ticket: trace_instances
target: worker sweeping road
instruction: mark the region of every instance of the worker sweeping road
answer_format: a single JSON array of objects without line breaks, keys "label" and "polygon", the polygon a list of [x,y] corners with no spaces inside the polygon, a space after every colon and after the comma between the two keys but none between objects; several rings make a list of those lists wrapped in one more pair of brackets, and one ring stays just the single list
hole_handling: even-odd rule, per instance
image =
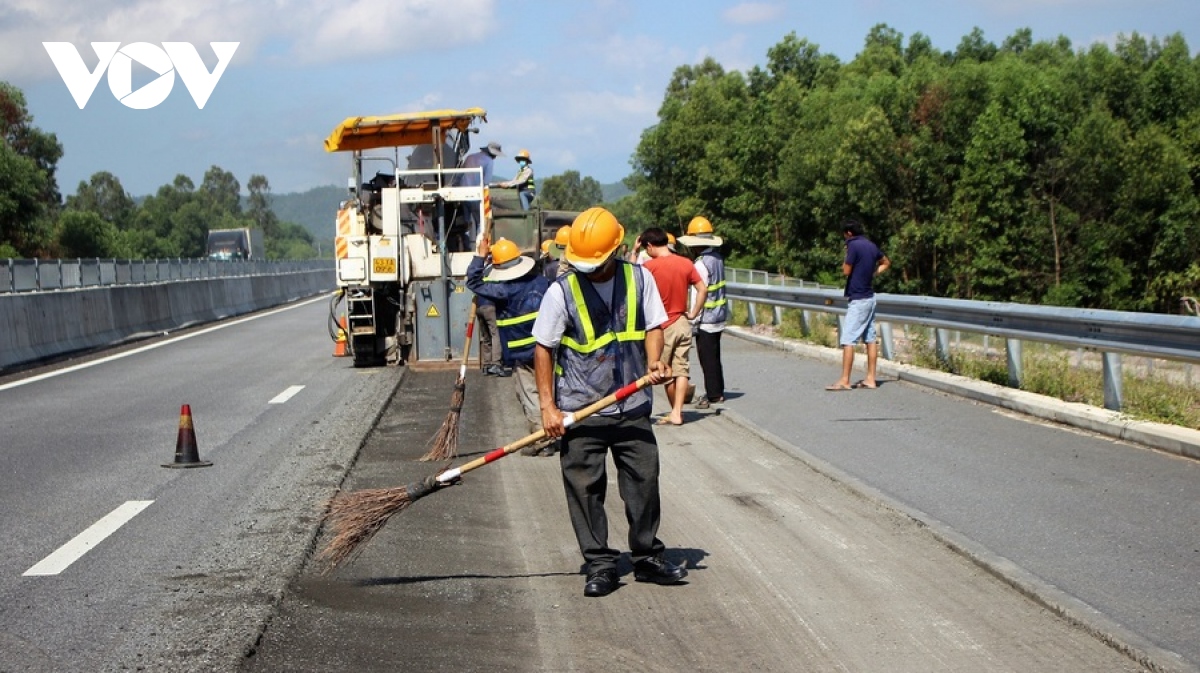
[{"label": "worker sweeping road", "polygon": [[531,330],[548,283],[547,279],[536,270],[535,259],[522,255],[514,242],[501,238],[492,246],[485,236],[480,242],[466,273],[466,288],[494,304],[501,351],[502,366],[509,368],[516,374],[521,401],[527,418],[532,426],[540,427],[541,417],[533,371],[534,343]]},{"label": "worker sweeping road", "polygon": [[650,272],[616,257],[625,230],[611,213],[602,208],[590,208],[579,215],[571,226],[563,260],[573,269],[548,287],[532,330],[536,341],[534,361],[545,434],[563,438],[560,460],[569,514],[588,571],[583,595],[596,598],[610,594],[620,586],[616,563],[621,552],[609,546],[605,504],[607,455],[612,452],[629,527],[629,543],[636,581],[663,584],[677,584],[687,576],[687,570],[664,559],[665,544],[656,537],[660,521],[659,453],[651,422],[652,394],[642,390],[569,427],[563,427],[564,412],[573,412],[647,374],[654,385],[668,380],[672,371],[660,358],[664,343],[661,326],[668,318]]}]

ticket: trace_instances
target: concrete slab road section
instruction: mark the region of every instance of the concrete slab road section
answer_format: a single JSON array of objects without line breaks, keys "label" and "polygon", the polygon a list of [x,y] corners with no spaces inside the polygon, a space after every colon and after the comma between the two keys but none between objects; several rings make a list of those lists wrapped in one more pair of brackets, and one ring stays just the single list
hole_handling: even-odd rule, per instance
[{"label": "concrete slab road section", "polygon": [[[579,554],[568,519],[557,459],[516,455],[470,474],[463,484],[425,498],[391,521],[354,562],[325,577],[311,564],[301,573],[243,671],[661,671],[1030,672],[1117,672],[1149,670],[1010,587],[954,551],[911,519],[837,482],[715,412],[688,412],[683,426],[659,428],[663,520],[659,533],[671,560],[687,563],[688,583],[674,587],[635,583],[627,557],[622,559],[620,588],[605,598],[584,598]],[[430,465],[416,462],[440,423],[453,386],[453,372],[411,372],[364,448],[346,484],[347,489],[400,485],[430,473]],[[528,433],[510,380],[470,374],[460,461]],[[609,480],[610,543],[627,550],[626,531],[615,481]],[[656,409],[667,408],[659,390]]]}]

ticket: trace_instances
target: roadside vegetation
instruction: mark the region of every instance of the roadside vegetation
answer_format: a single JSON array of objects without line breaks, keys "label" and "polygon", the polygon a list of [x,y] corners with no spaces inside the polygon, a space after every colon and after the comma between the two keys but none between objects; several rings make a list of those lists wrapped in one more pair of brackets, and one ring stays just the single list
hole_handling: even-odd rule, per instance
[{"label": "roadside vegetation", "polygon": [[644,131],[633,158],[634,173],[625,181],[636,192],[624,200],[617,215],[638,230],[652,224],[679,234],[694,215],[706,215],[724,239],[730,264],[839,285],[843,246],[838,225],[847,217],[859,217],[893,262],[892,271],[879,278],[881,292],[1133,311],[1178,312],[1181,296],[1200,296],[1200,64],[1181,34],[1152,39],[1135,33],[1117,36],[1113,44],[1072,45],[1064,36],[1036,42],[1030,29],[1020,29],[996,45],[976,29],[947,52],[919,32],[907,37],[883,24],[870,30],[857,57],[846,63],[793,32],[767,51],[765,64],[743,72],[727,70],[713,58],[678,67],[664,94],[656,124]]}]

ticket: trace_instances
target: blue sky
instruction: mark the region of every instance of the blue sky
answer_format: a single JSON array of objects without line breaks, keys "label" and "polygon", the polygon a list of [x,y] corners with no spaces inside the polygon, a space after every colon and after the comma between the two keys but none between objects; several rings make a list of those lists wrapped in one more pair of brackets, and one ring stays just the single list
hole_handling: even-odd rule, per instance
[{"label": "blue sky", "polygon": [[[60,189],[67,195],[97,171],[112,171],[134,195],[150,194],[182,172],[198,183],[212,164],[232,172],[244,186],[253,173],[267,176],[276,194],[347,182],[349,157],[323,152],[322,141],[344,117],[482,106],[489,115],[477,142],[501,141],[507,155],[498,166],[499,177],[515,171],[512,154],[526,147],[541,177],[573,169],[608,184],[630,173],[629,161],[642,131],[652,124],[673,69],[712,56],[728,70],[745,70],[764,64],[767,50],[792,31],[845,61],[853,60],[873,24],[884,23],[903,34],[925,33],[939,50],[951,50],[977,25],[994,44],[1026,26],[1037,41],[1067,36],[1077,49],[1133,32],[1156,37],[1182,32],[1194,54],[1200,46],[1200,0],[864,0],[775,2],[615,0],[218,0],[211,2],[140,0],[5,0],[0,6],[0,78],[24,90],[36,127],[56,134],[66,150],[57,170]],[[83,110],[79,109],[41,42],[72,42],[90,69],[98,63],[90,42],[190,42],[211,69],[217,63],[209,41],[241,43],[203,109],[199,109],[178,76],[169,96],[159,106],[140,111],[122,105],[102,78]],[[134,72],[134,90],[152,79]]]}]

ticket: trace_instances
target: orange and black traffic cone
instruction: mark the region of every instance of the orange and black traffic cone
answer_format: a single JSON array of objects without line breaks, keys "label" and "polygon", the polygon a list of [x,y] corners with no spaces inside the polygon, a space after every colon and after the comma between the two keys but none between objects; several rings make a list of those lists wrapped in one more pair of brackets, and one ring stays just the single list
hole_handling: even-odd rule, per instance
[{"label": "orange and black traffic cone", "polygon": [[338,319],[339,325],[336,335],[335,344],[334,357],[345,357],[349,355],[347,347],[346,322],[344,314]]},{"label": "orange and black traffic cone", "polygon": [[189,404],[182,405],[177,440],[177,444],[174,462],[162,466],[169,468],[187,468],[212,466],[211,462],[199,460],[197,444]]}]

